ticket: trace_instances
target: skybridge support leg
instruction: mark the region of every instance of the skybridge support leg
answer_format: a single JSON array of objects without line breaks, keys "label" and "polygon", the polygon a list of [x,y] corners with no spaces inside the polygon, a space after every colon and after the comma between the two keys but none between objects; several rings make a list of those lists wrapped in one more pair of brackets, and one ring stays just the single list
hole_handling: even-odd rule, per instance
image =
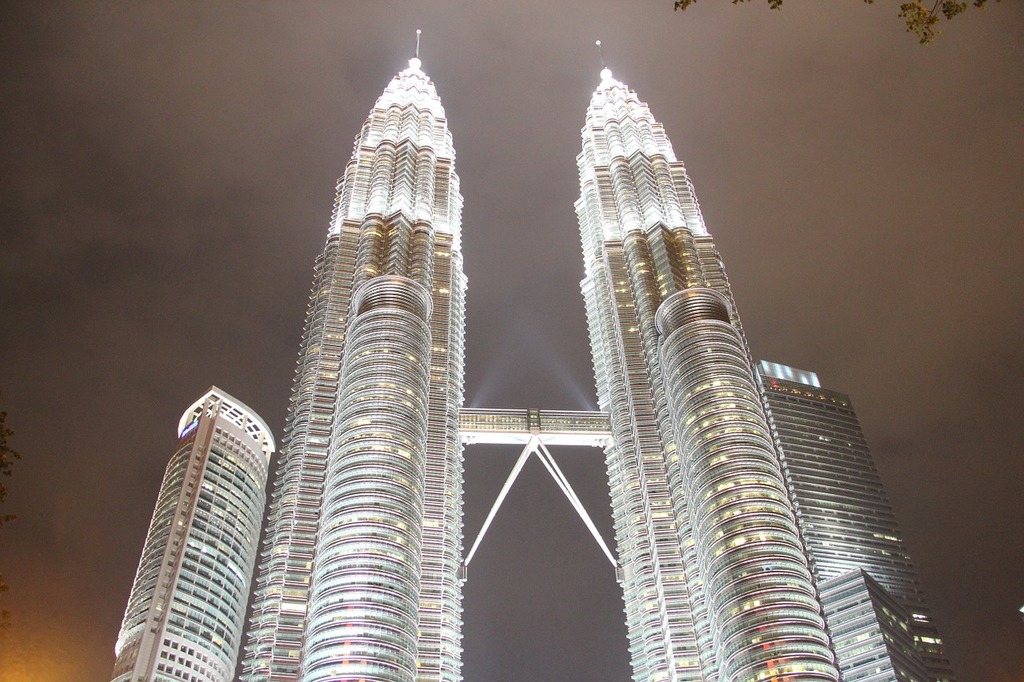
[{"label": "skybridge support leg", "polygon": [[491,523],[530,455],[537,450],[539,442],[535,437],[531,437],[522,451],[517,461],[505,482],[486,519],[472,547],[463,563],[463,567],[468,567]]},{"label": "skybridge support leg", "polygon": [[539,449],[538,456],[580,517],[613,567],[618,570],[618,563],[605,542],[563,473],[542,441],[538,441]]},{"label": "skybridge support leg", "polygon": [[585,508],[551,454],[538,436],[532,436],[526,444],[491,508],[478,535],[460,568],[459,579],[464,582],[468,566],[478,549],[496,514],[531,454],[536,454],[557,485],[581,519],[615,570],[617,579],[621,580],[621,572],[617,561],[598,531]]}]

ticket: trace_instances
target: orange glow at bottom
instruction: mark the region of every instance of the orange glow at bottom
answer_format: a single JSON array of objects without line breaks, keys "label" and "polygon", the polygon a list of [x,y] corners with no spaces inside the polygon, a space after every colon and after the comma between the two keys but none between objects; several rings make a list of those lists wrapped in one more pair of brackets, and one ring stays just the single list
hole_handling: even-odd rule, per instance
[{"label": "orange glow at bottom", "polygon": [[[89,658],[97,644],[84,638],[71,627],[45,623],[41,629],[30,628],[32,624],[20,622],[16,613],[14,621],[0,641],[0,682],[85,682],[93,677],[92,671],[84,671],[79,662]],[[113,669],[113,652],[110,657],[110,668]]]}]

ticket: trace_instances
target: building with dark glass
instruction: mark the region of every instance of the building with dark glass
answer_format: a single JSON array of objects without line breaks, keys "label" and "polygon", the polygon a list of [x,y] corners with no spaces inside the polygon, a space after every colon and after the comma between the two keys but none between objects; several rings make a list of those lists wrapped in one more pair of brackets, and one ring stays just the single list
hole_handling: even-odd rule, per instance
[{"label": "building with dark glass", "polygon": [[814,578],[818,587],[845,682],[876,681],[950,681],[954,679],[886,493],[848,395],[822,387],[815,373],[761,360],[758,367],[772,429]]}]

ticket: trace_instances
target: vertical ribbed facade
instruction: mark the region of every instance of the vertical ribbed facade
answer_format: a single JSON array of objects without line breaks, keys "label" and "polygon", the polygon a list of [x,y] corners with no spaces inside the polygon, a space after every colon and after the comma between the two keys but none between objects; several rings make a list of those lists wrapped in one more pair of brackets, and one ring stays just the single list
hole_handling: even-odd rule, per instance
[{"label": "vertical ribbed facade", "polygon": [[916,576],[914,568],[858,420],[848,396],[822,387],[814,373],[762,361],[758,371],[769,411],[770,423],[783,463],[783,469],[814,576],[818,586],[845,682],[911,680],[952,682],[954,678]]},{"label": "vertical ribbed facade", "polygon": [[112,678],[113,682],[230,682],[234,677],[265,502],[265,487],[274,440],[265,424],[251,409],[217,388],[212,388],[184,412],[178,426],[178,446],[167,466],[115,649],[116,660]]},{"label": "vertical ribbed facade", "polygon": [[318,261],[261,560],[242,678],[246,680],[460,680],[461,636],[462,451],[458,433],[458,411],[463,399],[463,342],[465,286],[460,243],[461,199],[451,136],[435,89],[415,59],[387,87],[357,136],[354,153],[338,185],[338,197],[325,251]]},{"label": "vertical ribbed facade", "polygon": [[581,196],[577,204],[585,267],[583,283],[600,407],[610,414],[614,443],[606,453],[634,680],[752,681],[769,679],[838,680],[838,675],[746,346],[722,262],[704,226],[691,184],[663,129],[636,95],[605,70],[588,109],[579,164]]}]

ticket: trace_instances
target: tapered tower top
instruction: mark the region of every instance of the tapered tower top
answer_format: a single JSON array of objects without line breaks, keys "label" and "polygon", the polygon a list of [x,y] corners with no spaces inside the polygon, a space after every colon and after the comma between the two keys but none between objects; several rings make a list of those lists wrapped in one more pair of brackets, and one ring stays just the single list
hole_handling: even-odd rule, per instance
[{"label": "tapered tower top", "polygon": [[422,60],[418,57],[414,57],[408,60],[408,67],[397,74],[388,85],[379,99],[375,109],[413,104],[422,109],[428,110],[434,115],[440,118],[444,118],[445,113],[433,84],[422,69]]},{"label": "tapered tower top", "polygon": [[659,224],[671,229],[684,226],[695,236],[707,233],[693,189],[682,163],[678,161],[662,125],[655,119],[646,103],[641,101],[635,92],[613,76],[611,69],[605,65],[600,73],[600,81],[592,96],[582,131],[583,148],[578,160],[581,184],[581,220],[598,222],[604,238],[616,238],[631,230],[645,230]]},{"label": "tapered tower top", "polygon": [[409,60],[408,66],[393,77],[375,104],[356,139],[354,153],[341,179],[331,230],[338,233],[345,221],[361,221],[368,215],[392,216],[401,212],[409,222],[426,221],[437,231],[454,235],[454,248],[459,249],[462,200],[458,178],[454,171],[455,152],[442,105],[434,85],[423,70],[417,47],[416,55]]}]

